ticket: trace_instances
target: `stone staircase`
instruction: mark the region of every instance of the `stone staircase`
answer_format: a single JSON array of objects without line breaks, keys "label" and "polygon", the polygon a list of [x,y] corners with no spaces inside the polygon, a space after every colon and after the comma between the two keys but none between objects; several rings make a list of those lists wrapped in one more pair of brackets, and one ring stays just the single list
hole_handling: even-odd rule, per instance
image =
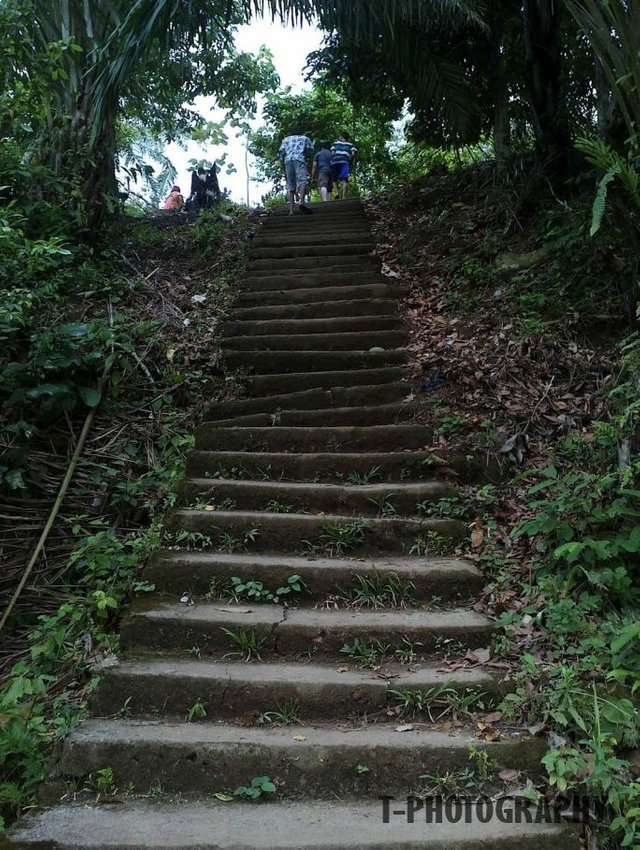
[{"label": "stone staircase", "polygon": [[[227,363],[248,374],[248,398],[212,408],[198,429],[178,507],[166,521],[171,540],[146,569],[145,579],[157,587],[154,595],[134,603],[122,627],[122,660],[105,670],[90,717],[66,741],[53,766],[47,793],[53,806],[24,818],[12,831],[6,847],[107,848],[360,848],[439,848],[443,850],[577,848],[577,838],[558,824],[508,823],[508,816],[482,823],[475,810],[458,822],[425,823],[424,812],[405,817],[406,795],[425,786],[425,776],[445,776],[471,767],[470,747],[487,752],[494,765],[536,775],[544,742],[505,728],[493,743],[482,739],[473,723],[435,723],[428,714],[401,713],[398,693],[428,697],[445,684],[455,696],[481,691],[485,705],[500,694],[500,683],[481,666],[442,672],[442,657],[489,646],[492,624],[469,606],[483,581],[473,564],[441,554],[467,532],[459,521],[424,517],[428,504],[455,494],[455,487],[435,477],[427,427],[411,422],[414,410],[405,376],[404,329],[396,307],[402,289],[387,282],[371,254],[372,242],[367,218],[358,202],[344,201],[314,206],[314,216],[272,215],[253,242],[248,274],[224,333]],[[92,788],[103,769],[111,768],[121,803],[104,806],[81,794],[75,803],[69,789]],[[267,803],[224,801],[235,789],[267,775],[278,787]],[[232,579],[261,583],[277,597],[268,603],[227,596]],[[301,582],[306,592],[277,595],[276,590]],[[385,822],[382,795],[395,796]]]}]

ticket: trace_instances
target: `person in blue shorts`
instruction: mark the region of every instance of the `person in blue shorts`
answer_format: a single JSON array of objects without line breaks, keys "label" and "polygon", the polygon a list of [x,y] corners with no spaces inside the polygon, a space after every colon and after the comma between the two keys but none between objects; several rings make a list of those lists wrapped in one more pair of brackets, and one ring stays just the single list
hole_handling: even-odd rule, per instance
[{"label": "person in blue shorts", "polygon": [[284,138],[279,149],[279,156],[284,168],[289,196],[290,216],[294,211],[296,193],[299,198],[299,207],[301,211],[308,214],[312,212],[305,204],[305,199],[309,186],[309,174],[307,168],[306,160],[313,152],[313,145],[311,140],[308,136],[300,134],[296,128],[288,136]]},{"label": "person in blue shorts", "polygon": [[331,166],[334,182],[341,184],[341,197],[345,199],[347,191],[348,179],[354,168],[357,153],[357,149],[346,132],[342,132],[337,140],[331,147]]}]

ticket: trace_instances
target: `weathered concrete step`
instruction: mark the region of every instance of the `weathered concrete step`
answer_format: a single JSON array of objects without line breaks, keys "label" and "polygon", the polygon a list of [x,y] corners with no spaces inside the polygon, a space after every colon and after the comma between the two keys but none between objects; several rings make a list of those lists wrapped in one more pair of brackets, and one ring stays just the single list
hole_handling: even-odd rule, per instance
[{"label": "weathered concrete step", "polygon": [[234,480],[213,480],[209,478],[186,478],[180,486],[180,503],[185,504],[204,501],[212,505],[220,505],[226,500],[231,500],[238,510],[275,510],[271,505],[276,502],[281,512],[290,514],[295,511],[354,514],[371,517],[380,515],[381,510],[400,516],[419,516],[418,504],[430,504],[444,498],[454,498],[458,490],[449,483],[437,481],[411,482],[401,482],[365,485]]},{"label": "weathered concrete step", "polygon": [[240,368],[249,370],[255,374],[279,374],[309,372],[327,372],[370,369],[405,364],[408,358],[407,352],[403,349],[396,349],[370,352],[366,351],[332,351],[319,349],[315,351],[272,351],[267,353],[258,351],[228,351],[225,357],[226,365],[231,370]]},{"label": "weathered concrete step", "polygon": [[372,331],[366,332],[311,334],[268,334],[230,337],[223,342],[225,350],[300,351],[367,351],[373,347],[388,349],[400,348],[408,340],[404,331]]},{"label": "weathered concrete step", "polygon": [[160,714],[184,718],[191,707],[199,701],[204,705],[208,720],[246,718],[275,710],[286,701],[296,701],[299,705],[297,720],[304,722],[320,719],[343,721],[351,717],[388,710],[399,704],[391,690],[414,692],[446,687],[457,693],[473,692],[484,696],[476,710],[486,714],[502,693],[497,678],[479,669],[454,673],[439,673],[435,664],[419,664],[408,668],[397,664],[384,671],[390,678],[382,678],[379,671],[346,667],[341,661],[330,665],[283,662],[252,664],[240,662],[176,659],[145,659],[120,662],[106,669],[91,702],[92,716],[105,716],[119,713],[125,703],[130,714],[141,715]]},{"label": "weathered concrete step", "polygon": [[236,304],[247,306],[283,304],[311,303],[318,301],[335,301],[359,299],[402,298],[407,291],[396,285],[387,285],[383,283],[376,284],[359,284],[355,286],[350,286],[301,288],[265,291],[261,290],[257,292],[250,290],[240,293],[236,300]]},{"label": "weathered concrete step", "polygon": [[340,317],[312,319],[303,318],[258,320],[237,320],[233,322],[226,322],[222,324],[221,331],[226,340],[235,336],[282,334],[301,334],[344,333],[362,331],[395,330],[403,327],[399,314],[390,316],[382,314],[368,316],[356,315],[345,318]]},{"label": "weathered concrete step", "polygon": [[[359,536],[349,531],[354,522],[352,517],[333,514],[320,516],[309,514],[286,514],[246,511],[211,511],[191,509],[178,509],[171,512],[165,521],[165,527],[170,534],[182,531],[194,532],[211,538],[211,547],[217,548],[230,545],[229,536],[238,543],[236,549],[243,548],[245,535],[251,529],[256,540],[245,545],[253,551],[302,554],[312,545],[318,546],[318,552],[348,553],[358,555],[387,553],[394,554],[411,554],[410,550],[422,540],[426,541],[425,549],[429,549],[428,541],[432,540],[432,554],[440,551],[465,537],[467,527],[461,521],[445,518],[407,519],[371,518]],[[340,539],[349,539],[349,545],[340,545]],[[341,538],[337,529],[343,529]]]},{"label": "weathered concrete step", "polygon": [[251,260],[279,260],[291,258],[321,258],[338,257],[342,258],[355,255],[362,256],[367,256],[371,254],[373,246],[371,240],[360,241],[357,236],[349,234],[343,234],[341,241],[319,245],[315,244],[300,245],[288,244],[285,239],[280,246],[260,247],[251,246],[249,250],[249,256]]},{"label": "weathered concrete step", "polygon": [[126,805],[60,805],[50,810],[32,812],[20,820],[10,833],[7,850],[29,850],[55,847],[59,850],[198,850],[370,850],[514,850],[579,850],[579,839],[575,831],[554,823],[548,815],[544,822],[532,811],[519,808],[512,812],[508,799],[500,809],[501,817],[487,818],[483,811],[473,808],[468,819],[464,814],[459,818],[453,807],[451,816],[425,826],[425,812],[416,812],[413,823],[408,823],[405,800],[399,800],[392,808],[404,811],[402,815],[390,814],[388,824],[383,822],[382,801],[361,799],[344,803],[334,801],[283,801],[257,806],[223,803],[211,798],[203,801],[145,800],[128,799]]},{"label": "weathered concrete step", "polygon": [[[338,214],[345,213],[351,214],[356,213],[365,214],[363,203],[359,198],[346,198],[344,199],[337,199],[330,202],[325,202],[321,201],[312,203],[308,205],[313,212],[321,215],[334,216]],[[264,220],[273,222],[278,221],[282,218],[286,221],[292,218],[288,216],[289,210],[288,205],[284,204],[275,207],[270,210],[270,215]]]},{"label": "weathered concrete step", "polygon": [[[247,784],[251,777],[269,775],[280,780],[279,795],[290,798],[334,799],[338,796],[376,796],[382,794],[398,794],[421,787],[420,775],[452,773],[467,766],[469,746],[486,751],[499,768],[529,769],[539,774],[538,761],[546,750],[544,741],[530,737],[506,737],[496,743],[486,743],[464,729],[453,735],[422,726],[403,733],[390,733],[387,726],[351,727],[302,726],[264,729],[221,724],[124,720],[89,720],[80,725],[66,741],[56,771],[58,776],[72,780],[82,780],[106,766],[112,766],[115,784],[122,788],[130,782],[137,791],[147,792],[153,786],[160,785],[166,793],[184,793],[211,794]],[[370,771],[358,775],[358,764],[366,765]]]},{"label": "weathered concrete step", "polygon": [[256,426],[260,427],[285,426],[304,426],[308,427],[321,426],[365,426],[395,424],[413,417],[419,406],[412,403],[405,404],[386,404],[370,407],[354,407],[301,410],[282,410],[272,413],[260,413],[221,420],[217,420],[216,424],[223,427],[235,426],[239,427]]},{"label": "weathered concrete step", "polygon": [[348,285],[389,283],[389,278],[384,276],[380,271],[372,270],[360,271],[356,266],[345,272],[338,273],[330,272],[315,272],[309,271],[303,275],[262,275],[244,278],[240,283],[239,289],[243,291],[249,290],[254,291],[298,288],[302,285],[307,288]]},{"label": "weathered concrete step", "polygon": [[384,450],[391,447],[398,451],[409,449],[423,449],[432,439],[432,428],[419,424],[316,427],[275,426],[267,427],[222,427],[203,422],[196,430],[195,444],[196,450],[211,451],[221,450],[228,451],[312,452],[317,451],[369,451]]},{"label": "weathered concrete step", "polygon": [[338,270],[348,269],[355,266],[362,268],[370,267],[376,269],[380,267],[380,262],[371,255],[360,250],[358,254],[351,256],[340,253],[333,256],[302,256],[287,258],[251,259],[246,272],[250,275],[258,272],[265,272],[271,275],[278,273],[284,274],[293,270],[300,270],[324,268],[334,268]]},{"label": "weathered concrete step", "polygon": [[390,366],[386,367],[355,370],[325,371],[316,372],[275,374],[269,375],[255,375],[250,377],[249,384],[253,395],[260,395],[281,394],[286,390],[293,392],[316,388],[327,389],[341,387],[345,388],[378,384],[389,384],[401,381],[405,374],[404,368]]},{"label": "weathered concrete step", "polygon": [[256,397],[212,405],[205,414],[205,421],[249,415],[256,413],[279,413],[287,410],[310,411],[327,408],[360,407],[367,404],[384,405],[405,400],[410,394],[410,385],[402,382],[396,383],[345,388],[339,387],[324,389],[313,389],[262,397]]},{"label": "weathered concrete step", "polygon": [[416,658],[445,649],[452,642],[463,651],[467,647],[475,649],[490,645],[493,623],[482,615],[463,609],[436,611],[390,609],[378,611],[342,609],[320,610],[309,608],[286,609],[272,605],[226,605],[222,602],[190,605],[142,600],[132,605],[123,623],[121,636],[123,649],[129,653],[156,651],[171,654],[197,647],[200,653],[224,652],[242,661],[244,653],[228,633],[250,635],[262,640],[259,651],[260,657],[267,661],[275,656],[296,657],[300,654],[348,660],[342,649],[345,645],[354,646],[356,639],[376,648],[377,658],[383,661],[383,655],[392,660],[396,649],[413,650]]},{"label": "weathered concrete step", "polygon": [[[369,476],[372,481],[392,481],[430,479],[441,464],[435,455],[429,452],[318,453],[294,454],[288,453],[208,452],[192,451],[187,458],[187,474],[193,477],[204,477],[208,474],[219,477],[232,478],[241,476],[245,478],[303,480],[312,481],[347,479],[352,473]],[[231,474],[233,469],[237,469],[238,475]]]},{"label": "weathered concrete step", "polygon": [[214,580],[224,584],[235,576],[245,580],[260,580],[270,589],[285,586],[289,577],[296,574],[301,576],[311,597],[323,598],[330,594],[355,588],[360,576],[373,581],[395,578],[413,585],[412,595],[417,601],[438,598],[447,602],[467,602],[479,593],[485,583],[482,574],[470,561],[447,558],[403,557],[377,557],[366,559],[329,558],[320,556],[300,557],[281,555],[229,554],[206,551],[162,550],[154,556],[144,572],[145,580],[155,584],[158,592],[180,596],[187,591],[196,596],[208,593]]},{"label": "weathered concrete step", "polygon": [[350,226],[348,230],[334,226],[319,229],[316,221],[316,227],[305,233],[293,232],[284,233],[271,231],[267,232],[258,232],[249,245],[252,249],[261,248],[270,248],[308,246],[315,246],[343,244],[347,241],[351,241],[371,246],[375,245],[367,223],[363,222],[357,226]]},{"label": "weathered concrete step", "polygon": [[259,319],[263,321],[274,319],[282,320],[291,319],[314,319],[334,317],[341,318],[356,316],[371,316],[376,315],[391,316],[398,311],[397,299],[393,298],[379,299],[362,299],[327,302],[317,302],[298,304],[285,304],[260,307],[233,308],[232,318],[241,321]]}]

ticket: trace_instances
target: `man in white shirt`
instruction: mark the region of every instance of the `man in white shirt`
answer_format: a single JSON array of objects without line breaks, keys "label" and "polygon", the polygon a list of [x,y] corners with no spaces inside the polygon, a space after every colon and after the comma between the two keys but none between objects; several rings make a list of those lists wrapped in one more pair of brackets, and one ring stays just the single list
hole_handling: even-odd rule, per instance
[{"label": "man in white shirt", "polygon": [[305,204],[305,198],[309,185],[309,175],[306,160],[313,152],[313,145],[310,138],[295,131],[284,138],[279,149],[279,156],[284,167],[289,198],[290,216],[294,211],[296,192],[299,197],[301,211],[308,214],[312,212]]}]

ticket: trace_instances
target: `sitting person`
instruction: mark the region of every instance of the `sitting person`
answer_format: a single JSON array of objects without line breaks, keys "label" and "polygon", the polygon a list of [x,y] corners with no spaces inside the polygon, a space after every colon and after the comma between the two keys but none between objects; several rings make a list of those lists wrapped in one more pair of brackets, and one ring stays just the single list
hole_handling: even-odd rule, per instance
[{"label": "sitting person", "polygon": [[190,212],[197,212],[206,207],[207,194],[206,179],[206,173],[204,168],[200,168],[196,171],[195,169],[192,173],[191,187],[190,194],[185,204],[185,211]]},{"label": "sitting person", "polygon": [[221,193],[217,176],[217,167],[214,163],[206,174],[205,178],[206,206],[210,207],[220,202],[221,198]]},{"label": "sitting person", "polygon": [[170,193],[164,202],[163,209],[169,211],[178,212],[182,210],[185,203],[179,186],[175,185],[172,188]]}]

